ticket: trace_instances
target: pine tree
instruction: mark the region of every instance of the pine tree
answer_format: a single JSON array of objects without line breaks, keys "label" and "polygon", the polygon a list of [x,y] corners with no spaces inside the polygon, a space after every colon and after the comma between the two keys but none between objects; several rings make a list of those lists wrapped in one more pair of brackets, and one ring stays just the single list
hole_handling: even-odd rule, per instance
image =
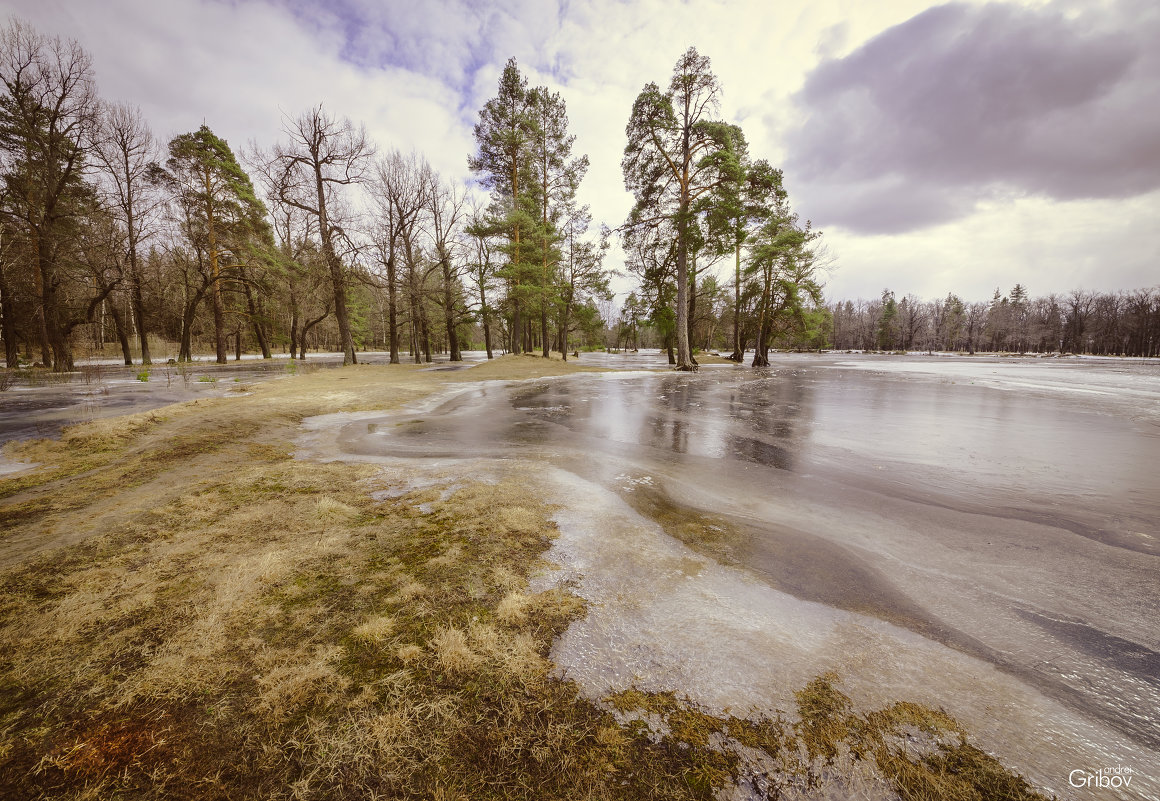
[{"label": "pine tree", "polygon": [[[214,320],[216,361],[223,364],[227,361],[224,314],[223,283],[225,270],[244,261],[256,238],[269,238],[265,207],[257,197],[249,177],[240,166],[226,141],[216,136],[205,124],[198,131],[177,136],[169,142],[168,181],[193,224],[199,241],[192,244],[205,252],[209,261],[209,278]],[[187,361],[193,354],[184,351],[178,357]]]},{"label": "pine tree", "polygon": [[742,327],[742,251],[753,237],[760,225],[774,213],[778,201],[787,197],[782,185],[782,171],[771,167],[766,160],[751,161],[744,135],[739,127],[730,125],[730,134],[725,148],[720,152],[722,180],[715,191],[703,198],[710,242],[715,255],[734,255],[733,350],[729,358],[739,363],[743,358]]},{"label": "pine tree", "polygon": [[[539,297],[543,357],[549,357],[549,308],[557,298],[556,283],[553,279],[560,254],[558,246],[563,234],[559,227],[566,208],[573,203],[578,185],[586,173],[589,163],[586,154],[573,159],[571,150],[576,136],[569,133],[566,106],[559,93],[551,93],[544,87],[536,87],[530,94],[530,108],[533,130],[529,151],[531,172],[534,181],[535,199],[540,211],[536,236],[540,258]],[[561,352],[566,357],[567,342],[561,342]]]},{"label": "pine tree", "polygon": [[508,297],[513,309],[512,352],[522,352],[522,312],[535,290],[536,266],[530,262],[525,233],[536,224],[529,190],[529,150],[536,132],[532,110],[533,97],[515,59],[510,58],[501,74],[496,97],[487,101],[480,112],[480,120],[473,129],[478,151],[468,159],[469,168],[480,176],[481,185],[493,191],[494,201],[494,227],[504,230],[508,242],[506,246],[507,264],[496,273],[508,283]]},{"label": "pine tree", "polygon": [[654,226],[667,219],[675,230],[675,319],[676,369],[695,370],[689,342],[689,262],[696,201],[728,178],[735,161],[720,156],[730,143],[731,125],[712,119],[719,106],[720,87],[707,59],[691,47],[678,60],[668,88],[663,91],[653,82],[646,85],[634,102],[626,132],[628,140],[621,165],[626,187],[637,201],[625,227]]}]

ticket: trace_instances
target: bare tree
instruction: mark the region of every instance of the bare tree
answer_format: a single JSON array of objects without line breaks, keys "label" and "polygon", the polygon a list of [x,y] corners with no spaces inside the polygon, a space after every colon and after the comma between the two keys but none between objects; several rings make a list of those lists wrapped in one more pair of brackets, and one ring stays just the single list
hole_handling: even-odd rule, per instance
[{"label": "bare tree", "polygon": [[461,245],[456,239],[465,210],[465,195],[453,184],[443,184],[437,173],[431,172],[428,176],[428,211],[427,220],[434,258],[441,277],[441,301],[448,340],[450,361],[462,361],[457,329],[463,316],[457,303],[461,265],[456,252]]},{"label": "bare tree", "polygon": [[151,130],[143,119],[139,108],[121,104],[105,106],[96,150],[97,155],[109,179],[111,207],[115,210],[125,228],[131,313],[140,339],[142,365],[152,364],[144,311],[142,266],[139,256],[140,246],[153,232],[148,223],[149,217],[159,204],[148,193],[152,177],[156,172],[158,155]]},{"label": "bare tree", "polygon": [[54,371],[71,371],[74,365],[69,335],[73,327],[87,319],[69,308],[64,290],[65,278],[60,261],[65,228],[86,210],[83,174],[99,117],[99,103],[92,74],[92,58],[76,41],[45,37],[21,21],[12,18],[0,31],[0,77],[5,93],[0,102],[0,143],[5,154],[5,179],[12,191],[2,211],[25,230],[35,245],[29,249],[40,301],[39,318],[41,347],[45,361],[51,360]]},{"label": "bare tree", "polygon": [[427,205],[427,194],[430,184],[426,177],[431,170],[422,157],[413,152],[409,156],[393,150],[377,163],[372,192],[379,210],[373,229],[372,237],[379,261],[385,270],[388,293],[388,332],[391,364],[400,364],[399,348],[398,299],[400,258],[407,264],[411,263],[407,243],[413,242],[420,216]]},{"label": "bare tree", "polygon": [[322,265],[319,251],[311,236],[311,218],[299,209],[280,202],[275,194],[271,194],[269,198],[279,262],[278,274],[283,282],[289,307],[288,329],[290,357],[304,359],[307,333],[330,315],[333,300],[330,294],[321,291],[326,282],[326,266]]},{"label": "bare tree", "polygon": [[374,156],[374,149],[361,125],[357,129],[349,119],[338,120],[330,116],[320,104],[291,121],[286,119],[283,129],[290,142],[275,146],[272,156],[261,168],[276,189],[280,201],[315,216],[324,260],[329,270],[332,287],[334,311],[344,354],[344,365],[355,364],[356,358],[347,303],[347,275],[336,248],[336,240],[344,236],[343,228],[334,215],[338,189],[364,182],[367,163]]},{"label": "bare tree", "polygon": [[[15,368],[19,366],[19,335],[17,325],[17,308],[15,286],[16,251],[11,225],[7,219],[0,219],[0,335],[4,340],[5,362],[7,368]],[[0,207],[6,207],[9,193],[6,186],[0,184]]]},{"label": "bare tree", "polygon": [[969,354],[974,355],[979,339],[982,335],[985,327],[989,310],[989,304],[978,302],[965,305],[966,345]]},{"label": "bare tree", "polygon": [[1087,327],[1094,308],[1096,297],[1095,293],[1087,290],[1072,290],[1065,299],[1066,324],[1064,330],[1064,349],[1077,353],[1089,352],[1087,345]]}]

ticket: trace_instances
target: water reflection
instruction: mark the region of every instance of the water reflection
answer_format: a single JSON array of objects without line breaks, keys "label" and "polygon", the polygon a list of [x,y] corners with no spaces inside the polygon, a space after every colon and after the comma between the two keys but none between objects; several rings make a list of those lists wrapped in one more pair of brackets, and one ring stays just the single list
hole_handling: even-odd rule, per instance
[{"label": "water reflection", "polygon": [[[763,371],[713,375],[671,375],[598,381],[595,387],[564,381],[546,382],[514,391],[511,401],[513,410],[543,422],[562,426],[575,434],[597,440],[644,447],[673,454],[718,459],[737,459],[782,470],[792,470],[809,421],[803,419],[803,410],[812,410],[812,385],[799,371]],[[550,429],[540,429],[546,436]]]},{"label": "water reflection", "polygon": [[[481,384],[432,409],[387,419],[371,434],[367,422],[351,423],[338,438],[343,452],[377,456],[518,457],[557,467],[594,489],[572,501],[570,521],[601,516],[591,498],[608,496],[718,563],[741,567],[765,587],[848,614],[872,616],[991,663],[1131,744],[1123,751],[1143,759],[1160,749],[1160,681],[1152,674],[1159,649],[1160,441],[1145,415],[1096,404],[1085,396],[1028,394],[963,383],[821,367],[788,366],[765,371],[723,369],[692,375],[588,375],[518,384]],[[653,589],[610,574],[601,580],[622,584],[616,598],[647,596]],[[836,667],[859,676],[856,654],[849,663],[810,662],[807,669]],[[936,696],[941,676],[916,676]],[[588,527],[609,537],[623,533]]]}]

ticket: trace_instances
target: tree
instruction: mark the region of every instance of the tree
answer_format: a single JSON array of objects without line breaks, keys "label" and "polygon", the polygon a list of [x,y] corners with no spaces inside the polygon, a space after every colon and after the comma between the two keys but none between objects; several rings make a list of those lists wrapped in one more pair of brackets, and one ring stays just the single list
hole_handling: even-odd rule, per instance
[{"label": "tree", "polygon": [[[555,246],[561,235],[557,225],[566,208],[573,204],[577,188],[589,165],[587,155],[572,158],[571,151],[576,136],[568,133],[568,120],[565,103],[558,93],[550,93],[545,87],[538,87],[531,92],[530,112],[533,124],[530,148],[530,162],[540,214],[538,235],[541,263],[540,286],[541,337],[544,357],[550,356],[548,323],[554,268],[558,260],[558,252]],[[561,341],[561,353],[566,359],[567,343]]]},{"label": "tree", "polygon": [[751,161],[743,133],[739,127],[731,126],[727,144],[718,158],[728,161],[722,171],[723,179],[714,192],[704,198],[710,243],[716,253],[723,255],[733,255],[735,260],[733,322],[733,349],[729,359],[738,362],[743,360],[742,324],[742,251],[758,227],[772,214],[777,202],[787,197],[782,185],[782,172],[771,167],[766,160]]},{"label": "tree", "polygon": [[1022,354],[1026,351],[1027,335],[1028,294],[1026,289],[1021,283],[1017,283],[1011,290],[1010,299],[1010,321],[1011,331],[1014,336],[1018,352]]},{"label": "tree", "polygon": [[1076,353],[1084,353],[1089,352],[1087,336],[1087,329],[1095,304],[1096,297],[1095,293],[1084,290],[1073,290],[1066,297],[1064,310],[1066,317],[1064,328],[1064,342],[1063,349]]},{"label": "tree", "polygon": [[966,310],[962,301],[952,293],[948,293],[943,305],[942,317],[936,334],[945,350],[953,350],[962,334],[963,329],[966,322]]},{"label": "tree", "polygon": [[[226,271],[244,263],[247,255],[253,252],[255,240],[269,236],[265,207],[257,197],[249,177],[240,166],[227,142],[214,134],[205,124],[196,131],[175,137],[168,145],[170,157],[166,163],[169,183],[183,209],[188,234],[195,249],[205,253],[208,263],[208,285],[213,306],[216,362],[226,364],[226,336],[224,316],[224,281]],[[181,353],[179,358],[190,359],[192,353]]]},{"label": "tree", "polygon": [[561,290],[558,337],[562,358],[566,361],[573,314],[578,305],[589,299],[610,297],[608,285],[609,276],[602,266],[603,256],[607,246],[607,229],[599,246],[583,237],[592,218],[587,206],[577,208],[573,206],[568,209],[563,228],[563,264],[564,272]]},{"label": "tree", "polygon": [[115,333],[127,364],[132,363],[127,327],[115,298],[114,290],[121,285],[127,271],[126,256],[127,247],[125,234],[108,207],[94,205],[88,212],[78,218],[78,225],[70,232],[68,261],[80,269],[73,273],[70,284],[90,284],[98,294],[93,301],[93,310],[100,309],[99,323],[91,312],[86,318],[90,322],[96,322],[96,342],[103,345],[106,313],[112,319]]},{"label": "tree", "polygon": [[1008,334],[1009,322],[1009,301],[1007,297],[1001,295],[1000,290],[996,288],[990,305],[987,312],[984,331],[990,340],[989,350],[998,352],[1004,344]]},{"label": "tree", "polygon": [[465,197],[455,185],[444,185],[437,173],[431,172],[428,179],[429,185],[427,189],[429,233],[436,263],[441,279],[441,295],[440,304],[443,309],[450,361],[462,361],[457,328],[464,316],[459,307],[459,263],[455,252],[459,245],[456,239],[464,211]]},{"label": "tree", "polygon": [[323,256],[329,271],[333,296],[333,303],[345,365],[354,364],[356,359],[347,294],[347,274],[335,244],[344,234],[343,227],[335,215],[338,189],[362,183],[365,179],[366,164],[374,156],[374,149],[368,140],[363,125],[356,128],[349,119],[335,120],[319,104],[292,121],[286,120],[282,130],[289,138],[289,142],[275,146],[272,157],[262,168],[276,188],[281,201],[302,210],[315,217]]},{"label": "tree", "polygon": [[288,333],[290,358],[305,359],[307,334],[330,315],[332,299],[330,293],[322,291],[327,281],[328,272],[316,243],[310,235],[311,218],[300,209],[281,203],[272,187],[268,186],[274,230],[278,251],[277,274],[284,283],[289,309]]},{"label": "tree", "polygon": [[881,299],[881,314],[877,330],[877,346],[879,350],[893,350],[896,338],[896,330],[898,323],[899,308],[892,291],[884,288]]},{"label": "tree", "polygon": [[528,212],[525,186],[528,182],[528,150],[535,132],[531,109],[533,98],[514,58],[506,63],[500,78],[497,95],[486,102],[480,113],[480,120],[473,129],[478,151],[468,159],[469,168],[478,175],[484,188],[492,190],[495,210],[493,226],[504,229],[508,241],[506,246],[507,264],[500,272],[509,285],[508,298],[513,307],[512,352],[521,353],[522,320],[521,315],[526,293],[525,287],[530,271],[520,234],[533,225],[535,218]]},{"label": "tree", "polygon": [[965,319],[965,326],[966,346],[969,354],[974,355],[978,345],[978,340],[982,332],[988,316],[989,308],[987,304],[977,302],[968,304],[964,307]]},{"label": "tree", "polygon": [[494,266],[492,262],[492,251],[491,236],[485,214],[477,202],[473,200],[470,220],[465,230],[470,239],[472,254],[469,261],[469,271],[479,297],[478,312],[483,331],[485,348],[488,360],[493,358],[492,331],[493,308],[488,302],[488,292],[493,288]]},{"label": "tree", "polygon": [[669,364],[676,365],[675,344],[676,317],[674,312],[676,243],[671,219],[661,218],[652,224],[628,226],[622,230],[622,244],[625,254],[625,267],[640,278],[640,295],[638,301],[642,309],[646,309],[649,322],[661,337],[661,347],[667,350]]},{"label": "tree", "polygon": [[675,273],[676,291],[675,328],[677,370],[693,370],[688,329],[688,260],[695,201],[732,177],[737,161],[723,156],[731,140],[731,126],[711,119],[719,105],[720,87],[710,68],[709,60],[691,47],[678,60],[668,89],[663,91],[654,83],[647,84],[635,100],[626,130],[628,140],[621,163],[625,185],[637,201],[624,227],[650,226],[663,217],[671,220],[676,233]]},{"label": "tree", "polygon": [[415,153],[405,156],[395,149],[377,163],[372,192],[379,210],[373,237],[380,263],[385,270],[388,295],[388,316],[390,364],[399,364],[398,298],[400,258],[409,264],[409,244],[414,241],[419,218],[428,204],[427,194],[432,185],[427,176],[431,168]]},{"label": "tree", "polygon": [[[432,206],[431,191],[438,186],[439,179],[425,159],[415,153],[406,158],[394,154],[381,165],[375,191],[379,198],[380,210],[386,202],[385,216],[380,211],[380,226],[384,221],[390,230],[379,234],[380,262],[386,255],[389,287],[395,285],[396,278],[406,297],[410,330],[409,350],[416,364],[431,359],[427,309],[427,273],[420,243],[424,213],[429,213]],[[397,276],[400,259],[403,275]]]},{"label": "tree", "polygon": [[100,299],[69,308],[64,259],[68,230],[90,206],[91,189],[83,180],[99,117],[99,108],[90,55],[75,41],[44,37],[19,20],[11,19],[0,32],[0,77],[5,91],[0,100],[0,146],[4,153],[4,180],[8,191],[2,211],[9,221],[23,229],[28,241],[27,252],[39,299],[38,319],[42,358],[57,371],[72,371],[73,359],[69,336],[75,326],[86,321]]},{"label": "tree", "polygon": [[154,183],[158,170],[152,133],[141,115],[140,109],[122,104],[105,106],[96,151],[111,185],[111,207],[116,211],[125,230],[130,290],[130,307],[141,344],[142,366],[152,364],[144,309],[143,286],[144,281],[139,249],[152,232],[147,223],[148,216],[157,205],[146,196],[150,186]]},{"label": "tree", "polygon": [[[13,227],[7,219],[0,218],[0,334],[4,342],[6,368],[16,368],[20,365],[16,280],[16,249],[13,234]],[[6,186],[0,185],[0,208],[7,207],[8,193]]]},{"label": "tree", "polygon": [[752,367],[764,367],[769,365],[767,352],[773,335],[805,330],[808,324],[806,311],[821,304],[821,286],[815,276],[819,254],[810,244],[820,236],[808,222],[803,226],[799,225],[797,215],[790,212],[787,201],[783,198],[777,203],[776,210],[759,230],[755,241],[753,262],[759,272],[760,292],[756,325],[757,335]]},{"label": "tree", "polygon": [[621,310],[618,340],[622,334],[627,347],[630,342],[634,349],[639,349],[639,335],[641,323],[645,315],[645,311],[635,293],[629,293]]}]

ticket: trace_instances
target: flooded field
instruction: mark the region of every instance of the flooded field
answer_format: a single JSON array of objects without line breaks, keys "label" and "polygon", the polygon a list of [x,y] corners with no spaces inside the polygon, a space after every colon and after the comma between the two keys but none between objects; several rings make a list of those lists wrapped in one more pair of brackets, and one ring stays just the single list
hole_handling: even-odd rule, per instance
[{"label": "flooded field", "polygon": [[[855,700],[868,706],[902,698],[942,706],[968,724],[980,744],[1059,798],[1160,798],[1160,367],[1138,363],[853,356],[785,357],[768,370],[712,365],[693,375],[643,371],[664,362],[655,354],[585,356],[580,360],[633,370],[528,382],[471,384],[403,414],[322,417],[310,421],[302,451],[315,457],[378,462],[402,481],[447,483],[502,468],[509,459],[541,464],[541,488],[558,506],[559,539],[548,558],[559,566],[538,579],[544,586],[567,582],[590,601],[590,614],[562,636],[553,653],[560,669],[595,698],[629,686],[676,692],[715,709],[792,709],[792,691],[823,671],[834,670]],[[1072,770],[1130,769],[1133,781],[1125,791],[1077,788],[1068,782]]]},{"label": "flooded field", "polygon": [[[247,358],[221,365],[205,359],[178,365],[157,364],[147,368],[105,361],[79,364],[75,373],[55,374],[41,370],[28,370],[5,376],[7,380],[0,394],[0,444],[9,440],[56,436],[66,426],[101,418],[140,412],[200,397],[220,396],[245,391],[246,384],[280,378],[303,371],[342,366],[342,353],[334,354],[311,354],[307,360],[295,361],[283,356],[269,360]],[[388,364],[390,355],[382,353],[359,353],[360,364]],[[21,465],[0,457],[0,474],[22,469]],[[484,352],[465,352],[467,366],[487,357]],[[432,369],[447,368],[447,359],[445,355],[435,358]]]}]

